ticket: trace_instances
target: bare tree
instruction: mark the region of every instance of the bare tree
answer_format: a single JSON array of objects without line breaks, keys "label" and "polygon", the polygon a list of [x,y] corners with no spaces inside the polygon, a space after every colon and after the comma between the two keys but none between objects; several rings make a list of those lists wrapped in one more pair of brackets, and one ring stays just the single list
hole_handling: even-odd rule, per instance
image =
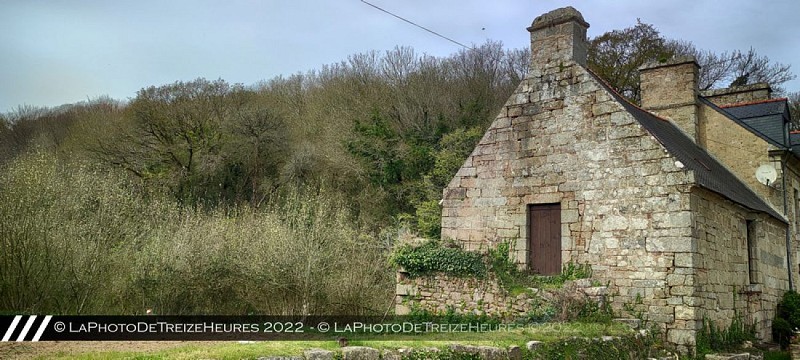
[{"label": "bare tree", "polygon": [[405,46],[403,47],[395,47],[392,51],[387,51],[381,60],[382,68],[382,75],[393,84],[401,84],[406,81],[409,75],[417,70],[419,65],[419,58],[413,48]]},{"label": "bare tree", "polygon": [[766,56],[758,55],[755,50],[751,47],[748,51],[744,52],[738,50],[733,52],[731,56],[733,59],[732,73],[730,75],[734,82],[738,80],[742,81],[746,84],[761,82],[769,83],[772,87],[774,92],[779,93],[783,93],[784,89],[781,85],[788,81],[793,80],[796,76],[790,72],[791,65],[773,62]]},{"label": "bare tree", "polygon": [[588,63],[589,67],[601,77],[610,83],[615,89],[628,98],[638,102],[640,95],[640,89],[637,69],[646,63],[654,61],[665,61],[675,55],[674,50],[667,46],[667,40],[663,38],[653,25],[643,23],[637,19],[637,25],[625,29],[610,31],[590,40]]},{"label": "bare tree", "polygon": [[669,40],[666,45],[674,55],[693,56],[700,67],[699,82],[698,86],[700,90],[707,90],[719,85],[730,78],[736,58],[733,53],[724,52],[718,54],[708,50],[703,50],[697,49],[695,45],[688,41],[682,40]]},{"label": "bare tree", "polygon": [[689,55],[695,57],[700,67],[699,89],[703,90],[763,82],[768,82],[777,93],[783,92],[782,84],[795,78],[788,65],[771,61],[767,56],[758,55],[752,47],[747,51],[738,50],[720,53],[699,49],[689,41],[665,39],[654,26],[638,21],[635,26],[620,30],[613,30],[590,40],[590,45],[588,63],[591,68],[625,96],[635,101],[639,100],[638,68],[648,62],[658,61],[662,62],[674,57]]}]

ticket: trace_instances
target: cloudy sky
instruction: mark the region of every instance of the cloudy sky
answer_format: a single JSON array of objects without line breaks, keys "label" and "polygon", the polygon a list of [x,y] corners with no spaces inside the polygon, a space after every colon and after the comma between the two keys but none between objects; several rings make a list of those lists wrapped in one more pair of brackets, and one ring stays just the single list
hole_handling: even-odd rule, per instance
[{"label": "cloudy sky", "polygon": [[[222,78],[231,83],[252,84],[264,79],[316,69],[322,65],[346,59],[347,55],[372,50],[388,50],[398,45],[410,46],[421,53],[443,56],[459,50],[458,46],[377,10],[359,0],[48,0],[1,0],[0,5],[0,112],[12,110],[19,105],[52,106],[95,98],[104,94],[119,99],[131,99],[140,88],[202,77],[210,79]],[[367,0],[374,4],[465,44],[481,44],[488,39],[501,41],[509,48],[529,47],[529,35],[525,29],[537,15],[568,4],[577,8],[591,25],[589,36],[634,25],[637,18],[654,25],[667,37],[693,41],[698,47],[718,51],[754,48],[774,61],[791,64],[794,73],[800,74],[800,0],[752,1],[709,1],[697,0],[663,1],[626,0],[622,1],[482,0]],[[791,91],[800,91],[800,80],[794,80],[785,86]]]}]

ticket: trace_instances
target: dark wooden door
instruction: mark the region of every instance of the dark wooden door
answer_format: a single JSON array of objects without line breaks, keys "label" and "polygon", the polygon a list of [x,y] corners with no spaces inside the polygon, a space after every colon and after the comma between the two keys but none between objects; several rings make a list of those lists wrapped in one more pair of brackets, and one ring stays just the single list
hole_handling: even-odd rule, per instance
[{"label": "dark wooden door", "polygon": [[537,273],[545,275],[556,275],[561,273],[561,211],[560,204],[537,204],[535,205],[529,205],[529,221],[528,258],[531,270]]}]

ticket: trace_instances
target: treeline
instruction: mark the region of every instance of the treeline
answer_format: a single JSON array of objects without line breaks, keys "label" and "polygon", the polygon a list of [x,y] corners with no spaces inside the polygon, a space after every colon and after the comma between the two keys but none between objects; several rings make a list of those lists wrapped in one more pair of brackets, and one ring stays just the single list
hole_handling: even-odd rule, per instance
[{"label": "treeline", "polygon": [[[636,25],[624,29],[610,31],[590,40],[589,46],[588,66],[625,96],[635,102],[640,100],[640,92],[638,68],[649,62],[662,62],[678,56],[693,56],[700,67],[698,87],[702,90],[739,86],[761,82],[765,82],[771,85],[775,95],[786,95],[787,91],[782,85],[796,77],[791,71],[791,65],[781,63],[770,60],[767,56],[761,55],[753,48],[746,50],[736,49],[719,53],[698,48],[690,41],[665,38],[653,25],[637,21]],[[798,104],[794,100],[791,104],[796,111]],[[797,97],[797,92],[789,97]]]},{"label": "treeline", "polygon": [[421,55],[408,48],[361,54],[308,74],[280,77],[250,87],[203,79],[145,88],[126,104],[105,98],[53,109],[25,107],[4,116],[0,144],[3,170],[0,180],[0,269],[0,311],[64,313],[140,313],[151,307],[156,313],[202,313],[383,314],[392,306],[393,273],[385,258],[399,232],[417,231],[438,237],[441,192],[525,72],[529,56],[523,51],[505,51],[498,43],[489,44],[442,59]]},{"label": "treeline", "polygon": [[[129,314],[151,308],[157,313],[382,314],[392,307],[394,274],[385,259],[400,233],[439,237],[441,193],[526,72],[529,64],[529,50],[504,50],[500,43],[491,42],[442,58],[427,56],[404,46],[384,53],[367,52],[309,73],[276,78],[250,86],[203,79],[144,88],[126,103],[105,97],[52,109],[24,107],[0,117],[0,291],[0,312]],[[632,72],[642,63],[682,54],[694,48],[665,40],[650,25],[641,24],[592,39],[589,62],[596,72],[608,77],[618,89],[636,101],[637,87],[629,87]],[[794,76],[779,66],[778,80]],[[764,80],[755,76],[741,81]],[[637,49],[648,49],[641,57]]]},{"label": "treeline", "polygon": [[352,208],[368,224],[385,223],[391,217],[404,213],[413,214],[422,202],[440,199],[441,190],[525,72],[529,59],[526,51],[504,51],[498,43],[488,43],[479,48],[443,58],[420,55],[409,48],[398,48],[383,54],[373,52],[351,56],[346,62],[326,66],[320,71],[274,79],[249,87],[202,79],[143,89],[128,103],[123,105],[110,99],[102,99],[64,109],[23,109],[9,116],[10,127],[5,127],[3,154],[20,153],[33,146],[58,152],[67,157],[81,157],[112,168],[125,170],[149,188],[165,190],[183,204],[210,206],[247,204],[256,208],[285,186],[327,186],[340,190],[353,200]]}]

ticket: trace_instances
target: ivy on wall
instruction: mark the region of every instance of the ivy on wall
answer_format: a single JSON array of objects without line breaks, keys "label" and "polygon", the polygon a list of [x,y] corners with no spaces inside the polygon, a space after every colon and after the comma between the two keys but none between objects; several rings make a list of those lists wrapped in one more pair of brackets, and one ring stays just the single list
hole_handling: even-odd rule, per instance
[{"label": "ivy on wall", "polygon": [[456,245],[445,246],[440,240],[429,240],[416,247],[409,244],[402,245],[394,251],[390,259],[392,263],[405,269],[411,277],[418,277],[439,272],[454,276],[463,277],[469,276],[476,277],[484,277],[488,271],[483,254],[467,251]]},{"label": "ivy on wall", "polygon": [[592,277],[592,267],[588,264],[575,264],[571,262],[564,265],[560,274],[553,276],[544,276],[520,270],[510,257],[510,243],[500,243],[494,248],[489,248],[486,254],[464,250],[456,243],[452,241],[428,240],[422,244],[417,246],[405,244],[395,249],[390,258],[391,263],[404,269],[412,278],[441,273],[452,276],[461,277],[475,277],[480,278],[492,273],[503,287],[515,294],[532,287],[560,287],[567,281]]}]

